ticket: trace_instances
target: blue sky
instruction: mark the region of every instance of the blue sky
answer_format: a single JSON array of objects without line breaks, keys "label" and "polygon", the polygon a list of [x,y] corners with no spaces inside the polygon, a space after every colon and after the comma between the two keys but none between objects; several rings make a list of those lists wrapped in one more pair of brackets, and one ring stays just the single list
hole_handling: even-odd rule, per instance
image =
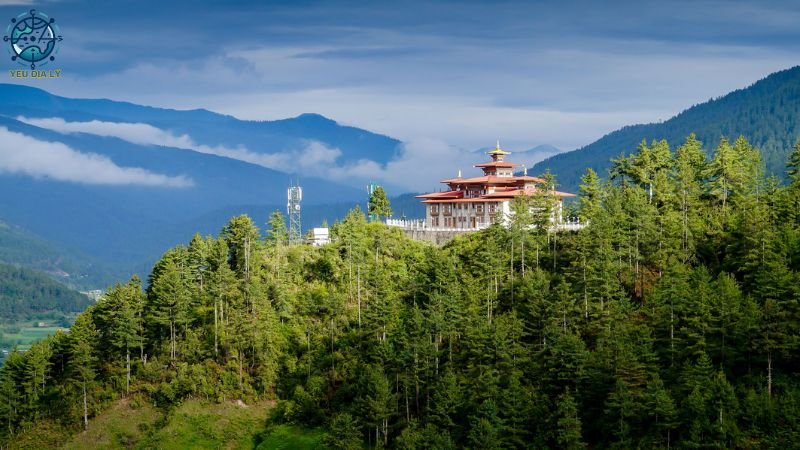
[{"label": "blue sky", "polygon": [[262,1],[48,1],[0,0],[0,13],[9,19],[34,6],[57,19],[65,39],[55,67],[64,69],[64,79],[26,82],[69,97],[102,97],[173,108],[205,108],[249,119],[276,119],[314,111],[344,123],[391,135],[407,142],[471,149],[492,145],[498,137],[512,150],[548,143],[570,151],[626,124],[664,120],[690,106],[745,86],[777,70],[797,65],[800,46],[800,4],[787,2],[687,1],[586,2],[565,0],[553,2],[471,1],[448,2]]}]

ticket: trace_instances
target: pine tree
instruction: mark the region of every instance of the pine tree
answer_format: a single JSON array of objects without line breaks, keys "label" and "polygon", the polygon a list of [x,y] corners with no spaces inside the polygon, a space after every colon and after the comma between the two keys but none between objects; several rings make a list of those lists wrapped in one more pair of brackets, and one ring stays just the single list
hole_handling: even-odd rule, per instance
[{"label": "pine tree", "polygon": [[571,450],[582,449],[586,447],[582,437],[581,424],[581,420],[578,414],[578,409],[574,399],[567,389],[559,398],[557,405],[557,432],[555,440],[559,448]]},{"label": "pine tree", "polygon": [[70,355],[67,372],[70,385],[78,390],[78,396],[81,405],[83,428],[88,430],[88,423],[90,396],[96,380],[96,370],[94,366],[97,359],[92,344],[97,337],[97,333],[89,315],[83,314],[77,319],[70,332]]},{"label": "pine tree", "polygon": [[135,275],[127,284],[123,285],[118,284],[107,293],[96,306],[94,317],[102,347],[111,350],[110,355],[117,354],[123,355],[126,374],[125,393],[129,393],[131,378],[131,350],[141,348],[144,342],[142,316],[145,298],[141,288],[141,282]]},{"label": "pine tree", "polygon": [[580,211],[581,219],[588,222],[597,219],[602,212],[602,198],[601,200],[602,190],[599,178],[595,171],[588,167],[581,179],[582,183],[580,187]]},{"label": "pine tree", "polygon": [[181,328],[186,326],[190,321],[190,299],[187,284],[187,277],[185,271],[183,251],[167,253],[159,262],[151,277],[150,285],[148,289],[148,305],[147,310],[149,322],[168,332],[170,359],[174,361],[178,354],[178,339],[181,332]]},{"label": "pine tree", "polygon": [[231,266],[244,281],[245,283],[249,283],[252,272],[255,268],[257,259],[255,257],[260,239],[260,233],[254,222],[246,215],[242,215],[231,219],[226,225],[221,232],[221,236],[227,243],[230,251],[229,255]]},{"label": "pine tree", "polygon": [[677,190],[678,208],[680,212],[681,228],[681,247],[684,261],[689,260],[694,253],[696,240],[702,229],[701,208],[702,182],[707,171],[705,157],[702,148],[702,143],[696,139],[695,135],[691,134],[681,146],[676,150],[675,161],[674,177]]},{"label": "pine tree", "polygon": [[326,435],[325,444],[329,448],[337,450],[358,450],[363,448],[360,431],[357,423],[351,415],[346,413],[340,413],[333,417],[330,424],[330,432]]},{"label": "pine tree", "polygon": [[728,139],[722,138],[715,151],[712,159],[707,167],[706,176],[710,193],[719,201],[724,210],[730,198],[731,192],[735,190],[739,182],[739,167],[742,162],[738,160],[738,156],[727,140]]},{"label": "pine tree", "polygon": [[492,400],[486,400],[477,409],[470,421],[471,426],[467,438],[470,448],[479,449],[499,449],[503,448],[502,442],[503,438],[501,432],[502,428],[502,423],[498,415],[496,406]]},{"label": "pine tree", "polygon": [[275,210],[271,214],[267,223],[269,227],[267,231],[267,241],[276,244],[285,244],[288,240],[288,231],[284,215],[279,210]]},{"label": "pine tree", "polygon": [[378,218],[382,217],[386,218],[392,216],[392,211],[389,200],[383,187],[379,186],[375,188],[370,197],[368,205],[368,213],[370,217]]},{"label": "pine tree", "polygon": [[793,148],[790,154],[789,159],[787,165],[787,174],[792,186],[796,186],[800,185],[800,141],[798,141]]}]

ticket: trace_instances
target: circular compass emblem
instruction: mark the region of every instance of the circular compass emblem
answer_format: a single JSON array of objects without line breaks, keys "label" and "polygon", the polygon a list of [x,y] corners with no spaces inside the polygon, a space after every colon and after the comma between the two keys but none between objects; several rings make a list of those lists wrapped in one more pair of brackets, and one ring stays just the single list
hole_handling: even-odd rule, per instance
[{"label": "circular compass emblem", "polygon": [[55,19],[39,11],[33,9],[14,18],[8,26],[3,40],[9,44],[9,50],[12,60],[16,61],[33,69],[55,59],[59,44],[63,39],[59,32],[59,28],[55,23]]}]

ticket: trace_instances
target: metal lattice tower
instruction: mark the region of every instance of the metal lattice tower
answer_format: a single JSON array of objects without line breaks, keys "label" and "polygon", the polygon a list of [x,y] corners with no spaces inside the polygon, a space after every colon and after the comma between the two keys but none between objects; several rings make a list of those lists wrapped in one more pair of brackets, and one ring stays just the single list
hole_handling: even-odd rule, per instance
[{"label": "metal lattice tower", "polygon": [[301,210],[302,188],[299,186],[290,186],[287,191],[287,196],[288,200],[287,207],[287,213],[289,220],[289,244],[295,244],[300,243],[302,239],[301,214]]}]

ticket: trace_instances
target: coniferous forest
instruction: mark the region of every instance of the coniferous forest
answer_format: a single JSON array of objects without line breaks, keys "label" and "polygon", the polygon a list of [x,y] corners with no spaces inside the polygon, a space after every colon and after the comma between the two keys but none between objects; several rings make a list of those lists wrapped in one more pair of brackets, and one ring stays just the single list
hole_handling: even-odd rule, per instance
[{"label": "coniferous forest", "polygon": [[793,448],[800,438],[800,145],[788,160],[788,186],[766,177],[759,152],[743,138],[720,141],[707,159],[700,142],[690,135],[677,149],[664,142],[642,143],[633,155],[615,160],[606,180],[587,170],[573,212],[589,225],[578,232],[553,232],[548,226],[552,202],[547,185],[539,195],[516,202],[510,227],[495,226],[436,247],[406,238],[400,230],[369,222],[358,209],[332,227],[333,243],[320,247],[286,244],[287,232],[279,212],[271,217],[264,234],[248,216],[233,217],[217,237],[194,236],[188,244],[168,250],[145,278],[114,286],[103,299],[80,315],[70,332],[57,334],[22,353],[12,353],[0,371],[0,432],[5,443],[43,423],[56,423],[77,433],[117,400],[136,396],[166,410],[190,398],[214,401],[276,399],[275,420],[327,429],[326,446],[339,449],[374,448]]}]

